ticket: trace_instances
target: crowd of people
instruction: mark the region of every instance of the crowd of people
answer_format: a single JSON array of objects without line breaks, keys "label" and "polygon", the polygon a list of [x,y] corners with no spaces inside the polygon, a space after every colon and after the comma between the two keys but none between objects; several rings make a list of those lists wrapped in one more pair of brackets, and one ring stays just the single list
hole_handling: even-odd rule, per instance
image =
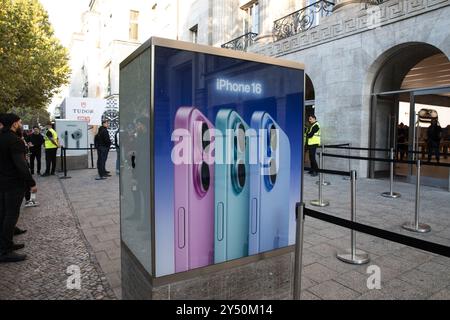
[{"label": "crowd of people", "polygon": [[19,116],[11,113],[0,115],[0,263],[24,261],[27,255],[16,252],[26,246],[21,243],[14,243],[13,236],[27,231],[17,228],[21,205],[25,196],[29,197],[30,202],[32,194],[36,194],[37,190],[36,183],[32,176],[27,159],[27,147],[30,146],[23,136],[23,129],[22,122]]}]

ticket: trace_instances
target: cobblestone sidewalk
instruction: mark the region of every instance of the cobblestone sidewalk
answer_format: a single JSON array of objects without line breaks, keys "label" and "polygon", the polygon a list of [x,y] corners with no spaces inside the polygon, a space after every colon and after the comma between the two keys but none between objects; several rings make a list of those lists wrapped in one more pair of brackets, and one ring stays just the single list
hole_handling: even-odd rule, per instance
[{"label": "cobblestone sidewalk", "polygon": [[[48,299],[115,299],[115,296],[89,245],[79,227],[78,221],[67,200],[60,180],[56,176],[45,178],[37,177],[38,189],[37,200],[41,206],[33,208],[22,208],[21,215],[18,225],[29,231],[25,234],[14,238],[17,243],[25,243],[25,248],[22,252],[28,254],[28,260],[18,263],[0,264],[0,299],[31,299],[35,300]],[[76,266],[80,268],[81,274],[81,290],[67,289],[67,282],[70,276],[67,268],[71,266]]]}]

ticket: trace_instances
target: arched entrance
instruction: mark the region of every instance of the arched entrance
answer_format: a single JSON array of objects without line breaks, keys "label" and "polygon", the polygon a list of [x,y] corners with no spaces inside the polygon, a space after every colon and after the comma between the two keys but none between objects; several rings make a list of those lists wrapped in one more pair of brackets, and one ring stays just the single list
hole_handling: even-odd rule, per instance
[{"label": "arched entrance", "polygon": [[308,74],[305,74],[305,118],[307,119],[309,115],[314,114],[315,114],[315,91],[313,83],[311,79]]},{"label": "arched entrance", "polygon": [[[444,53],[434,46],[424,43],[408,43],[394,47],[382,55],[374,64],[377,69],[372,88],[370,130],[370,147],[384,149],[395,148],[403,152],[398,152],[397,157],[412,160],[414,155],[406,151],[423,151],[423,155],[417,155],[423,160],[427,161],[427,142],[425,134],[429,125],[429,119],[423,119],[417,123],[421,125],[415,130],[417,119],[416,115],[420,109],[437,110],[444,130],[439,150],[443,153],[448,149],[448,135],[447,131],[450,126],[450,61]],[[437,168],[427,167],[421,174],[427,178],[422,181],[427,184],[436,186],[449,187],[449,177],[448,168]],[[369,167],[369,176],[374,177],[386,175],[389,167],[387,163],[372,162]],[[409,177],[412,175],[412,166],[398,165],[396,169],[398,175]],[[372,152],[370,156],[383,157],[387,156],[386,152]],[[401,129],[397,128],[401,122],[407,127]],[[442,157],[441,161],[450,161],[447,157]]]}]

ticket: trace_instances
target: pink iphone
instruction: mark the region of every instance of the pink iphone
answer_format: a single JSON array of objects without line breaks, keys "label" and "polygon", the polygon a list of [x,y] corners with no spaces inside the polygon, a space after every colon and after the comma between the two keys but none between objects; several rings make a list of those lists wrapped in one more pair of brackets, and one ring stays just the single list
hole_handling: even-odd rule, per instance
[{"label": "pink iphone", "polygon": [[175,117],[174,133],[172,138],[176,142],[171,156],[174,163],[174,221],[175,241],[174,245],[175,259],[175,273],[213,264],[214,260],[214,160],[211,151],[213,147],[213,125],[199,110],[193,107],[179,107]]}]

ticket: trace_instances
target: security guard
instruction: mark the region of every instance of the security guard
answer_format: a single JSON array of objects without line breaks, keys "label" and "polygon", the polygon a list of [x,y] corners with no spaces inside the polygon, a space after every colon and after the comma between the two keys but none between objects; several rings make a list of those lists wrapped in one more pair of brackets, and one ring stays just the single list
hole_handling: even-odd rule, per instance
[{"label": "security guard", "polygon": [[308,119],[310,126],[306,131],[306,145],[309,152],[309,156],[311,167],[309,173],[313,176],[318,176],[318,167],[316,159],[316,150],[321,144],[321,132],[319,123],[318,123],[315,115],[310,115]]},{"label": "security guard", "polygon": [[45,142],[44,143],[46,162],[46,168],[45,172],[42,176],[44,177],[56,174],[55,173],[56,167],[56,158],[57,150],[59,146],[58,135],[56,131],[52,128],[52,123],[49,123],[46,125],[47,129],[46,133],[44,137]]}]

